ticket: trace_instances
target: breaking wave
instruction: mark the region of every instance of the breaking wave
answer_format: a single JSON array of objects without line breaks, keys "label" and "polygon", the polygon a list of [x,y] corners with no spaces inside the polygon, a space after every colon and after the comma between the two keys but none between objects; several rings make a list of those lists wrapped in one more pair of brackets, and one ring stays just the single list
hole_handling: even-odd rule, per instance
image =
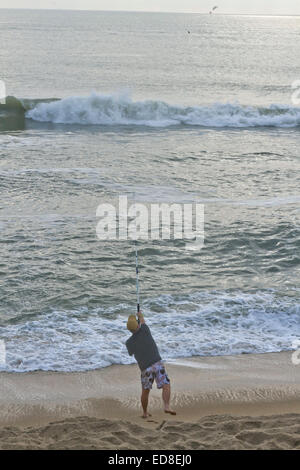
[{"label": "breaking wave", "polygon": [[0,106],[0,116],[12,114],[22,115],[26,118],[36,121],[63,124],[96,125],[135,125],[155,127],[184,126],[219,127],[244,128],[249,127],[300,127],[300,107],[294,107],[286,105],[273,104],[267,107],[258,107],[242,105],[237,103],[219,103],[203,106],[180,106],[172,105],[162,101],[149,100],[145,101],[133,101],[130,97],[121,95],[106,95],[93,93],[89,96],[81,97],[75,96],[62,99],[41,99],[37,100],[19,99],[12,97],[8,97],[5,104]]},{"label": "breaking wave", "polygon": [[[293,342],[299,338],[300,329],[299,318],[299,291],[291,290],[281,294],[269,289],[256,292],[236,291],[225,291],[197,292],[186,295],[166,295],[146,300],[143,304],[143,309],[164,360],[171,360],[179,357],[233,355],[247,353],[259,353],[276,352],[292,349]],[[127,355],[125,343],[129,336],[126,326],[127,314],[119,311],[132,312],[132,305],[121,304],[107,309],[99,307],[92,310],[85,308],[74,311],[55,311],[16,321],[8,321],[0,326],[0,338],[6,342],[6,365],[0,365],[0,370],[23,372],[36,370],[79,371],[96,369],[115,364],[129,364],[135,360]]]}]

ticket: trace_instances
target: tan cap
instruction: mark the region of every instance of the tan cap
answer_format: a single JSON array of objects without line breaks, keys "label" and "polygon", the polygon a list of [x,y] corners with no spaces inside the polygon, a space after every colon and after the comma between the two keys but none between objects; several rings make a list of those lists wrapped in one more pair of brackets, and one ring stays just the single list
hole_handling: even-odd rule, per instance
[{"label": "tan cap", "polygon": [[138,327],[138,323],[136,318],[135,315],[130,315],[128,318],[127,325],[127,329],[132,332],[136,331]]}]

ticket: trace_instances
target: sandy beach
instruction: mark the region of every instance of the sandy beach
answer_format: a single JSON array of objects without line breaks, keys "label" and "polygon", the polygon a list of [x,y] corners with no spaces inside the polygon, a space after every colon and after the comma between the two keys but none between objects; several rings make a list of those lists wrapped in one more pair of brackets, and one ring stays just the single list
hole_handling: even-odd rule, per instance
[{"label": "sandy beach", "polygon": [[112,366],[104,369],[82,373],[37,372],[20,374],[0,373],[0,449],[205,449],[300,449],[300,375],[297,366],[292,364],[290,352],[267,354],[180,359],[173,363],[168,363],[167,367],[173,390],[172,406],[178,411],[175,417],[164,414],[161,405],[160,392],[154,388],[151,394],[149,407],[152,417],[146,420],[142,420],[139,399],[140,392],[139,371],[136,365],[124,366]]},{"label": "sandy beach", "polygon": [[[300,1],[290,0],[271,2],[226,0],[215,6],[210,2],[71,0],[1,0],[0,51],[0,232],[0,449],[78,449],[121,450],[300,449],[300,365],[293,364],[291,349],[298,349],[300,334],[300,194],[299,189],[300,149]],[[174,417],[164,411],[161,395],[155,384],[147,407],[147,393],[143,393],[144,420],[142,416],[140,370],[158,362],[163,357],[171,384],[171,407],[177,411]],[[127,318],[142,311],[151,333]],[[158,373],[164,386],[165,407],[169,407],[169,384],[161,367]],[[147,371],[144,382],[154,378]]]}]

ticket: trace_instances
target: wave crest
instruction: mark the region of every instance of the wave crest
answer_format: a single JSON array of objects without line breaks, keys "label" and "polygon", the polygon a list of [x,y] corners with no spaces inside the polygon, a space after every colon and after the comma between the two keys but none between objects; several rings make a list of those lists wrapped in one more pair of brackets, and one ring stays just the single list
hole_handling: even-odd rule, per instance
[{"label": "wave crest", "polygon": [[293,107],[286,105],[273,104],[268,107],[261,107],[247,106],[236,103],[219,103],[203,106],[175,106],[159,100],[133,101],[130,97],[122,95],[105,95],[93,93],[89,96],[82,97],[76,96],[60,99],[55,98],[43,99],[19,99],[12,96],[7,96],[5,104],[0,104],[0,115],[10,120],[13,116],[31,119],[35,121],[63,124],[94,125],[135,125],[155,127],[184,126],[214,127],[219,128],[229,127],[234,128],[261,127],[300,127],[300,107]]},{"label": "wave crest", "polygon": [[56,101],[40,102],[26,111],[26,117],[36,121],[69,124],[94,125],[138,125],[156,127],[181,126],[183,125],[209,127],[231,127],[235,128],[268,126],[277,127],[296,127],[300,125],[300,108],[274,104],[268,107],[257,107],[226,103],[217,103],[205,106],[176,106],[160,101],[149,100],[145,101],[134,101],[126,96],[104,95],[94,93],[86,97],[71,97]]}]

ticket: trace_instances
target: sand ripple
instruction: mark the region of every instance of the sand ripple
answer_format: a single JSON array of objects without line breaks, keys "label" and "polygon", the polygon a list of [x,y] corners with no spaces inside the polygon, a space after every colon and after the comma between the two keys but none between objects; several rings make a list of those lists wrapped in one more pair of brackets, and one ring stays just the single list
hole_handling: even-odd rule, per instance
[{"label": "sand ripple", "polygon": [[0,429],[0,449],[125,449],[185,450],[198,449],[300,449],[300,414],[295,414],[278,415],[257,417],[235,417],[227,415],[216,415],[203,417],[196,422],[163,421],[154,428],[147,421],[141,425],[122,420],[123,421],[84,417],[72,418],[50,423],[42,427],[5,427]]}]

